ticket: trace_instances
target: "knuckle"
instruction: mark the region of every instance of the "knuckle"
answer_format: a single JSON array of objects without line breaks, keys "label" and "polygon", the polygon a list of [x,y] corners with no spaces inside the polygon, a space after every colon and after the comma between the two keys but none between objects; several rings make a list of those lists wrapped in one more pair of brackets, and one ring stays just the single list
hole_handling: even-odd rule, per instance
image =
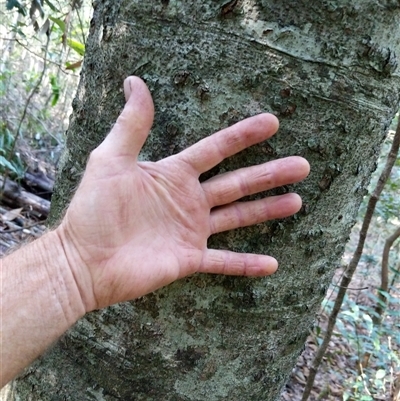
[{"label": "knuckle", "polygon": [[88,163],[91,163],[100,161],[103,159],[104,161],[104,153],[102,149],[101,145],[91,151],[89,156]]}]

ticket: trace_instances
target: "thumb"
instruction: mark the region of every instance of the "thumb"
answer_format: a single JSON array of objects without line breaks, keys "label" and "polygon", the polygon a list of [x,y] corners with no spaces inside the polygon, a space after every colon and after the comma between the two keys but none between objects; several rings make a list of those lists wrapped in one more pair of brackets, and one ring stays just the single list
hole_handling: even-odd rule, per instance
[{"label": "thumb", "polygon": [[135,76],[130,76],[124,80],[124,90],[126,103],[124,108],[111,131],[99,147],[115,156],[124,155],[130,155],[136,158],[146,140],[152,125],[154,116],[154,107],[151,95],[145,83],[139,78]]}]

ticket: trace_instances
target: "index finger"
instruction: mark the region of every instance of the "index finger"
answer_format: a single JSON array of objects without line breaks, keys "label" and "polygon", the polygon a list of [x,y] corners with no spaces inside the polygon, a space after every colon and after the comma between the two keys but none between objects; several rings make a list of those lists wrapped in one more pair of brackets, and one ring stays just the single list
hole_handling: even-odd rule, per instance
[{"label": "index finger", "polygon": [[182,160],[189,164],[200,174],[209,170],[227,158],[253,145],[261,142],[269,138],[277,132],[279,125],[279,121],[274,115],[267,113],[263,113],[243,120],[210,136],[203,139],[180,153],[179,156]]}]

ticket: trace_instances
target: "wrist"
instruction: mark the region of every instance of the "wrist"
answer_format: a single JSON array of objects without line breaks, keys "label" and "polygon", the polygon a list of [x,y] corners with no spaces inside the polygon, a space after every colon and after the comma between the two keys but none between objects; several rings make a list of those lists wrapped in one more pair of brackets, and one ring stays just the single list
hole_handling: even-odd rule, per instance
[{"label": "wrist", "polygon": [[56,235],[60,251],[65,259],[66,269],[69,273],[76,291],[79,295],[79,299],[85,313],[92,311],[96,309],[96,305],[92,280],[90,273],[74,243],[73,238],[69,230],[65,226],[63,221],[53,232]]},{"label": "wrist", "polygon": [[70,263],[70,259],[65,251],[65,246],[57,229],[47,233],[37,241],[33,242],[38,246],[38,252],[42,255],[43,265],[47,272],[49,284],[54,293],[68,323],[72,325],[87,312],[82,297],[76,278],[74,270]]},{"label": "wrist", "polygon": [[81,317],[85,314],[85,308],[62,244],[57,232],[52,231],[23,247],[1,260],[0,267],[1,279],[4,290],[0,292],[0,301],[2,318],[1,335],[5,347],[0,347],[0,359],[5,369],[0,369],[0,387],[9,381],[22,369],[40,355]]}]

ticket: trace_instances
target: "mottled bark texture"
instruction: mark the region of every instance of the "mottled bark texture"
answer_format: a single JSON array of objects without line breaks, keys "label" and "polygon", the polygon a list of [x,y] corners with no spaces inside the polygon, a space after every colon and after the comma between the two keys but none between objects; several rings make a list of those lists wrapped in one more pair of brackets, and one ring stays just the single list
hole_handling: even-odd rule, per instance
[{"label": "mottled bark texture", "polygon": [[200,275],[188,278],[136,301],[93,313],[84,318],[46,355],[28,370],[14,385],[15,399],[32,400],[98,400],[211,401],[276,400],[302,348],[322,299],[340,258],[376,160],[381,142],[399,102],[400,4],[398,0],[341,0],[323,1],[261,0],[215,1],[95,0],[84,66],[68,134],[67,149],[62,159],[52,214],[53,222],[59,218],[80,178],[88,154],[106,135],[123,106],[122,82],[129,73],[141,76],[151,89],[156,104],[156,119],[151,135],[142,153],[144,159],[157,160],[180,150],[220,128],[263,111],[274,112],[282,122],[277,136],[225,162],[206,176],[240,167],[294,154],[305,156],[313,166],[310,177],[303,183],[273,192],[299,191],[304,200],[304,208],[295,217],[219,235],[210,239],[210,246],[244,252],[269,253],[280,261],[280,271],[271,278],[255,279]]}]

